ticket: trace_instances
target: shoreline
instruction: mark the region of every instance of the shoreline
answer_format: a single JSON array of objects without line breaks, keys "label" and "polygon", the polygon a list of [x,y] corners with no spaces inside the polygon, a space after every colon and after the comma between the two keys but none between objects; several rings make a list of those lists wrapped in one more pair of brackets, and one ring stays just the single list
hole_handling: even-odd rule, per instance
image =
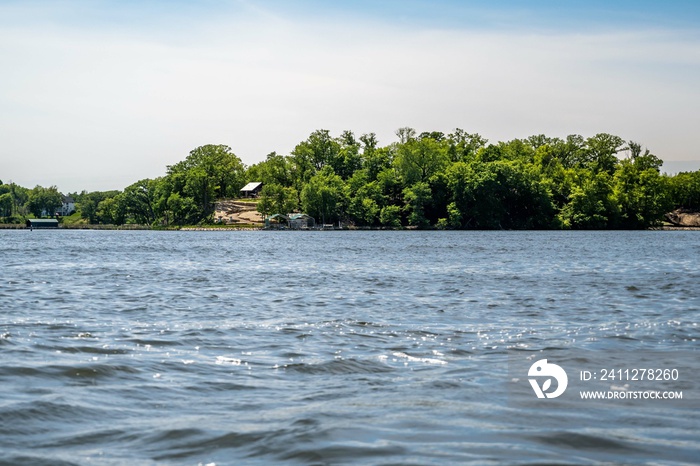
[{"label": "shoreline", "polygon": [[[197,227],[193,226],[179,227],[153,227],[145,225],[61,225],[57,228],[46,228],[46,230],[91,230],[114,231],[224,231],[645,231],[643,230],[616,230],[612,229],[590,230],[447,230],[431,229],[419,230],[411,227],[399,228],[373,227],[358,227],[298,229],[280,229],[248,226],[244,227],[202,226]],[[680,226],[664,225],[646,229],[646,231],[700,231],[700,227],[694,226]],[[32,230],[23,224],[0,224],[0,230]]]}]

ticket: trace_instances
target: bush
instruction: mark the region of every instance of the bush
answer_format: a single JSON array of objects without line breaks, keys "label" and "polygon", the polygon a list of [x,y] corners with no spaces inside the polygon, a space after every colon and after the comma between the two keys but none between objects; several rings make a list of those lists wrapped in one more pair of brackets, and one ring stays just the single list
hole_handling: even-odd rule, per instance
[{"label": "bush", "polygon": [[393,205],[389,205],[382,208],[380,214],[380,221],[383,226],[394,228],[401,228],[401,207]]}]

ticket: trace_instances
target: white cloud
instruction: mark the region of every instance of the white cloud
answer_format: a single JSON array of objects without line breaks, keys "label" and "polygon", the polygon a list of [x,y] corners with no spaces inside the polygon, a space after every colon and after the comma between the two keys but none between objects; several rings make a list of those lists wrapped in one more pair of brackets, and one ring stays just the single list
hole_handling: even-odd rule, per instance
[{"label": "white cloud", "polygon": [[584,34],[470,32],[463,30],[414,30],[379,24],[312,21],[295,23],[267,13],[196,20],[189,28],[157,26],[153,31],[110,28],[41,27],[3,28],[0,32],[0,60],[5,64],[0,91],[0,176],[27,186],[57,184],[62,191],[120,189],[142,178],[163,175],[166,165],[182,160],[196,146],[209,143],[228,144],[248,164],[261,160],[269,151],[288,152],[314,129],[326,128],[337,134],[344,129],[377,133],[383,145],[394,140],[393,130],[407,124],[419,130],[451,131],[456,126],[496,141],[542,133],[554,136],[608,132],[639,141],[667,160],[700,158],[692,151],[691,137],[700,120],[697,113],[700,97],[693,80],[700,70],[700,49],[697,38],[684,38],[663,31]]}]

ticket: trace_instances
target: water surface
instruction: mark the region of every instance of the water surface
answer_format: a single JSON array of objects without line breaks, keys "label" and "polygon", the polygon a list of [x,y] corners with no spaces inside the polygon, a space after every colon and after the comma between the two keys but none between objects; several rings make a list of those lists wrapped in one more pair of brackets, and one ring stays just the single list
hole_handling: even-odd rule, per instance
[{"label": "water surface", "polygon": [[[620,353],[638,351],[700,351],[698,317],[700,306],[700,235],[694,232],[182,232],[61,230],[57,231],[0,231],[0,384],[0,464],[266,464],[280,462],[299,464],[693,464],[700,462],[699,412],[663,407],[578,410],[524,409],[508,403],[508,352],[554,350]],[[700,374],[699,357],[689,363]]]}]

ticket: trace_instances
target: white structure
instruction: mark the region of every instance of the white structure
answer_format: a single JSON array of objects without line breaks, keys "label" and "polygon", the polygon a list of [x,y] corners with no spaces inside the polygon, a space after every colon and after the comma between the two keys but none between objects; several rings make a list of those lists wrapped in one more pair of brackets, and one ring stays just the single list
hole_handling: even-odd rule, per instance
[{"label": "white structure", "polygon": [[259,194],[262,189],[263,182],[251,182],[244,186],[241,190],[241,196],[247,198],[256,198]]},{"label": "white structure", "polygon": [[61,206],[57,208],[55,212],[49,212],[45,210],[41,212],[42,217],[52,217],[57,214],[61,216],[66,216],[70,215],[76,211],[75,201],[72,197],[61,194],[62,202]]},{"label": "white structure", "polygon": [[306,214],[302,213],[298,213],[296,214],[289,214],[288,219],[290,228],[295,229],[306,229],[315,227],[315,222],[314,218]]},{"label": "white structure", "polygon": [[59,213],[63,216],[67,216],[72,214],[76,211],[75,203],[72,197],[68,196],[62,195],[62,205]]}]

